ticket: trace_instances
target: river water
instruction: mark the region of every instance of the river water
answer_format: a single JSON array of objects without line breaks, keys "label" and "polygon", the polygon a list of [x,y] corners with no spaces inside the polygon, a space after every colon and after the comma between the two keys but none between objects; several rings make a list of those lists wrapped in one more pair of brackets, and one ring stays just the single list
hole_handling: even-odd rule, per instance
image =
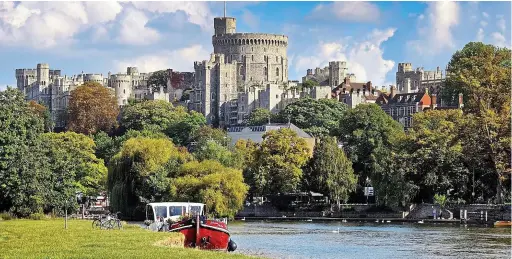
[{"label": "river water", "polygon": [[229,229],[232,239],[236,242],[238,247],[236,253],[283,259],[288,258],[299,259],[312,258],[443,258],[511,258],[511,228],[491,228],[440,224],[394,223],[341,223],[291,222],[241,222],[229,222]]}]

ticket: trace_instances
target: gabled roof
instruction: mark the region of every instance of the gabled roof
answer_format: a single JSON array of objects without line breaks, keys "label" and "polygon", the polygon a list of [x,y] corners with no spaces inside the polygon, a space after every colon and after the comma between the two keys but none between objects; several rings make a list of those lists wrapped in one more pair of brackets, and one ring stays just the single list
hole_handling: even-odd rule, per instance
[{"label": "gabled roof", "polygon": [[384,104],[407,103],[415,103],[420,102],[423,97],[426,93],[422,92],[423,93],[412,93],[396,94],[392,97],[390,97],[390,94],[381,94],[377,99],[376,103],[380,104]]}]

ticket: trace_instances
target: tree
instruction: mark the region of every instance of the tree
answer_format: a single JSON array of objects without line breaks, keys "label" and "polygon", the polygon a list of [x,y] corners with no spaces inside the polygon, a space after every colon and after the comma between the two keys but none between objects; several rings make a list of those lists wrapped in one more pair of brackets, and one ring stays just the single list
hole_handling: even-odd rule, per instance
[{"label": "tree", "polygon": [[463,140],[460,134],[461,130],[465,127],[465,120],[461,110],[434,110],[415,114],[413,118],[414,124],[408,135],[406,142],[405,148],[414,169],[411,176],[420,188],[419,196],[416,202],[425,201],[430,201],[436,193],[444,193],[451,192],[451,197],[456,200],[460,199],[463,200],[467,198],[470,177],[469,172],[465,165],[463,150]]},{"label": "tree", "polygon": [[[385,172],[386,168],[392,161],[389,155],[393,150],[394,146],[404,137],[404,132],[403,127],[389,116],[376,104],[361,104],[345,113],[340,121],[339,138],[346,148],[346,150],[353,164],[354,171],[359,175],[358,182],[361,187],[365,185],[367,177],[371,180],[375,187],[380,184],[385,184],[387,183],[378,181],[385,178],[377,177]],[[382,198],[378,192],[375,193],[378,200]],[[380,200],[381,204],[385,204],[386,200]],[[358,198],[363,199],[362,195]]]},{"label": "tree", "polygon": [[190,133],[190,142],[194,142],[197,144],[205,143],[210,140],[212,140],[224,146],[228,146],[231,140],[227,134],[226,130],[210,127],[212,126],[206,126],[206,125],[201,127],[197,130]]},{"label": "tree", "polygon": [[302,82],[302,87],[306,89],[311,89],[315,86],[317,86],[320,84],[317,81],[313,80],[306,80],[303,84]]},{"label": "tree", "polygon": [[111,94],[110,90],[98,83],[94,82],[86,82],[84,85],[80,86],[71,92],[68,108],[68,130],[88,135],[93,134],[99,131],[111,131],[117,124],[117,118],[119,111],[118,105],[115,97]]},{"label": "tree", "polygon": [[245,183],[241,170],[225,167],[216,161],[206,160],[201,162],[194,161],[186,163],[182,165],[176,178],[172,180],[172,184],[171,191],[173,199],[179,201],[193,201],[205,203],[207,210],[211,213],[217,216],[221,216],[234,217],[237,211],[241,209],[247,193],[248,187]]},{"label": "tree", "polygon": [[185,145],[188,138],[188,134],[196,130],[201,126],[206,124],[206,120],[202,114],[193,111],[189,113],[183,106],[175,107],[170,103],[162,100],[157,100],[155,101],[147,101],[130,106],[127,107],[123,110],[121,118],[121,124],[125,129],[141,131],[142,130],[146,130],[165,133],[168,136],[173,139],[176,144]]},{"label": "tree", "polygon": [[511,90],[511,72],[510,61],[511,51],[507,48],[501,48],[491,45],[486,45],[480,42],[470,42],[453,55],[448,65],[448,72],[450,76],[446,79],[446,85],[442,95],[445,100],[459,93],[464,94],[464,109],[469,115],[473,132],[479,134],[480,145],[470,145],[474,148],[468,150],[469,154],[482,154],[477,159],[487,162],[487,167],[494,173],[496,184],[496,202],[501,203],[503,196],[503,183],[507,178],[510,182],[510,158],[511,154],[510,143],[510,108],[511,98],[509,94]]},{"label": "tree", "polygon": [[24,94],[16,89],[8,88],[0,93],[0,204],[0,211],[5,211],[9,210],[19,216],[27,216],[32,213],[41,212],[43,207],[46,178],[50,172],[44,158],[41,140],[40,136],[43,131],[44,127],[42,118],[35,113],[24,99]]},{"label": "tree", "polygon": [[272,120],[273,115],[272,114],[268,109],[260,108],[256,108],[251,112],[247,121],[247,125],[252,126],[260,126],[264,125],[268,123]]},{"label": "tree", "polygon": [[148,79],[147,85],[149,86],[153,86],[157,87],[162,86],[167,87],[167,82],[168,74],[166,70],[159,70],[152,73],[151,74]]},{"label": "tree", "polygon": [[143,211],[143,207],[141,207],[141,202],[150,202],[161,201],[169,198],[170,182],[170,178],[175,176],[180,165],[192,159],[186,150],[175,147],[173,143],[167,138],[163,138],[155,139],[143,137],[135,137],[127,140],[123,145],[121,149],[112,159],[110,164],[108,180],[108,187],[111,197],[111,205],[115,211],[119,211],[128,217],[138,217]]},{"label": "tree", "polygon": [[295,132],[287,128],[269,131],[263,135],[263,140],[260,147],[256,152],[255,157],[255,162],[252,168],[249,169],[248,176],[248,181],[252,188],[253,193],[258,194],[275,194],[279,193],[292,192],[296,190],[302,178],[302,171],[301,167],[306,163],[310,155],[311,151],[307,145],[306,141],[298,136]]},{"label": "tree", "polygon": [[335,200],[339,209],[341,201],[347,201],[351,192],[355,191],[357,183],[357,178],[354,174],[351,161],[349,161],[342,149],[338,147],[336,139],[332,137],[326,137],[321,139],[320,143],[315,148],[313,157],[310,161],[309,173],[308,176],[312,188],[307,188],[309,189],[318,191],[329,195],[332,200]]},{"label": "tree", "polygon": [[347,109],[346,105],[334,99],[323,99],[317,100],[309,98],[305,98],[297,101],[286,106],[286,108],[279,113],[279,120],[283,122],[290,120],[293,124],[314,136],[317,137],[325,135],[335,135],[339,125],[339,121]]},{"label": "tree", "polygon": [[235,168],[242,168],[242,159],[240,155],[230,148],[222,145],[217,142],[213,140],[209,140],[205,143],[198,144],[194,149],[194,157],[200,161],[209,160],[214,160],[220,162],[223,166]]},{"label": "tree", "polygon": [[50,132],[53,130],[54,124],[52,120],[51,115],[48,108],[45,106],[38,103],[33,100],[32,99],[29,103],[29,107],[40,117],[43,119],[44,123],[44,128],[45,132]]},{"label": "tree", "polygon": [[78,190],[85,196],[95,196],[106,190],[106,186],[107,170],[102,159],[98,159],[95,155],[95,145],[93,140],[85,135],[72,132],[66,132],[62,133],[46,133],[42,135],[46,157],[49,159],[49,165],[51,173],[47,182],[45,194],[45,211],[62,210],[69,202],[76,203],[75,195]]}]

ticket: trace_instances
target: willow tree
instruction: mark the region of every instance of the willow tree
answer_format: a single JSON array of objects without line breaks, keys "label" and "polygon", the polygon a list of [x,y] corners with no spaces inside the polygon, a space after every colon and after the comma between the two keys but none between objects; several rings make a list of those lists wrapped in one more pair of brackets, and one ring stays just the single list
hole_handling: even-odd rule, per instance
[{"label": "willow tree", "polygon": [[208,212],[214,215],[219,216],[234,217],[237,211],[243,208],[243,204],[249,187],[244,183],[244,179],[241,170],[226,167],[216,161],[210,160],[206,160],[201,162],[194,161],[183,164],[179,170],[176,178],[172,179],[171,191],[173,200],[180,201],[192,201],[205,203]]},{"label": "willow tree", "polygon": [[122,212],[124,216],[132,217],[136,217],[140,211],[141,202],[147,202],[162,201],[169,197],[170,184],[170,180],[176,173],[180,165],[191,159],[191,157],[186,150],[175,147],[173,143],[167,138],[154,139],[143,137],[137,137],[126,140],[121,149],[112,159],[110,163],[108,182],[111,206],[117,211]]}]

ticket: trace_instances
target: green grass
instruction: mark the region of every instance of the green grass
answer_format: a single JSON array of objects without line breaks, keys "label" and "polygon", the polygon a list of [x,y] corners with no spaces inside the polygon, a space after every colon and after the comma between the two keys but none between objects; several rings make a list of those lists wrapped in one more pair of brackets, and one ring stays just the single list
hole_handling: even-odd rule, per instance
[{"label": "green grass", "polygon": [[52,219],[50,220],[6,220],[0,221],[0,258],[4,259],[11,258],[109,258],[210,258],[253,258],[244,255],[221,252],[201,251],[196,249],[182,248],[183,235],[179,233],[152,232],[141,228],[130,226],[126,227],[122,230],[106,230],[92,229],[90,220],[68,220],[68,229],[64,229],[64,219]]}]

